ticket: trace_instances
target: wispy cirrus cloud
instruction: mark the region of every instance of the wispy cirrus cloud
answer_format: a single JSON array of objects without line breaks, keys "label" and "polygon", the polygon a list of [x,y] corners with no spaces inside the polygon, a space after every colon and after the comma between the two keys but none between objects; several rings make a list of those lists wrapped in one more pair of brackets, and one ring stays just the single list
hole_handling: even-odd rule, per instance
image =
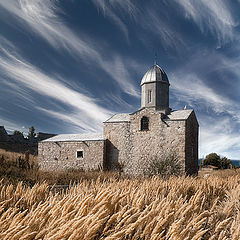
[{"label": "wispy cirrus cloud", "polygon": [[124,34],[128,41],[128,29],[122,18],[118,14],[118,12],[127,13],[129,16],[129,14],[133,17],[135,17],[137,11],[137,7],[129,0],[122,1],[120,0],[115,0],[111,1],[105,0],[92,0],[93,4],[99,9],[103,12],[104,16],[109,17],[116,25],[120,27],[121,30]]},{"label": "wispy cirrus cloud", "polygon": [[220,95],[211,88],[204,83],[198,76],[192,73],[189,73],[185,72],[184,74],[176,73],[172,75],[171,74],[171,79],[173,91],[175,95],[180,101],[184,102],[188,105],[193,107],[194,105],[201,104],[203,108],[204,107],[210,108],[216,112],[223,112],[227,110],[234,103],[228,98]]},{"label": "wispy cirrus cloud", "polygon": [[218,118],[216,117],[202,116],[201,119],[202,124],[200,128],[200,146],[201,158],[212,152],[216,152],[221,155],[233,159],[239,160],[240,152],[240,137],[239,132],[236,132],[235,127],[238,128],[232,119],[226,116],[224,117],[222,116]]},{"label": "wispy cirrus cloud", "polygon": [[[143,3],[140,4],[134,1],[128,0],[125,1],[117,0],[110,1],[106,0],[92,0],[96,7],[97,7],[101,10],[103,14],[110,18],[112,21],[116,23],[128,38],[128,31],[127,26],[123,21],[134,21],[140,27],[146,31],[159,37],[159,39],[163,45],[167,48],[173,48],[177,49],[178,45],[184,45],[183,37],[179,35],[178,31],[172,26],[167,22],[165,16],[161,17],[162,14],[159,14],[159,12],[164,13],[161,4],[152,6],[151,4],[147,4]],[[144,35],[148,36],[149,33],[145,33]]]},{"label": "wispy cirrus cloud", "polygon": [[[205,107],[210,108],[217,113],[220,112],[227,112],[231,113],[233,109],[240,113],[240,109],[237,102],[233,97],[238,95],[240,74],[239,66],[240,64],[240,59],[238,56],[229,58],[229,57],[216,51],[209,51],[206,49],[199,48],[198,50],[188,57],[188,61],[180,65],[169,74],[173,89],[174,92],[178,98],[190,103],[200,103]],[[235,52],[238,52],[237,47]]]},{"label": "wispy cirrus cloud", "polygon": [[206,32],[211,31],[216,37],[220,44],[233,39],[234,35],[233,34],[233,29],[238,23],[233,17],[231,9],[232,7],[229,1],[217,0],[210,0],[212,1],[204,0],[195,1],[191,0],[180,0],[175,2],[180,5],[185,11],[185,16],[188,18],[193,20],[199,27],[202,32]]},{"label": "wispy cirrus cloud", "polygon": [[58,51],[63,49],[73,56],[81,59],[86,65],[90,62],[98,67],[110,76],[114,80],[117,82],[124,92],[135,97],[139,97],[139,91],[133,83],[128,72],[128,67],[123,63],[125,62],[120,55],[112,51],[112,55],[107,60],[104,56],[105,50],[95,48],[99,45],[95,41],[85,36],[82,38],[67,27],[57,14],[60,10],[57,6],[57,1],[42,1],[38,0],[34,1],[28,0],[17,1],[13,0],[4,0],[0,2],[0,7],[5,9],[15,17],[19,26],[26,30],[26,23],[30,26],[30,30],[44,39],[53,47]]},{"label": "wispy cirrus cloud", "polygon": [[[211,32],[213,37],[216,38],[219,47],[226,42],[236,39],[237,35],[235,34],[234,29],[239,23],[240,19],[233,15],[233,5],[230,1],[218,0],[201,0],[197,1],[191,0],[184,0],[172,2],[151,2],[151,4],[142,2],[140,5],[137,1],[126,0],[128,1],[115,0],[111,1],[105,0],[92,0],[96,7],[100,9],[104,15],[108,16],[111,20],[117,24],[127,37],[128,31],[127,26],[124,22],[133,20],[140,27],[153,34],[158,35],[161,42],[167,49],[175,48],[176,49],[180,46],[186,47],[189,36],[179,32],[179,25],[178,20],[182,18],[186,18],[196,23],[202,33],[207,33]],[[168,11],[166,10],[170,5],[172,14],[178,15],[178,18],[172,18]],[[184,11],[179,12],[179,5]],[[148,35],[146,32],[145,36],[147,39]]]},{"label": "wispy cirrus cloud", "polygon": [[[227,114],[229,119],[236,122],[240,125],[240,108],[238,103],[229,97],[223,94],[212,88],[201,79],[201,77],[195,74],[186,72],[181,75],[180,73],[171,75],[172,88],[175,101],[180,103],[191,107],[196,109],[201,112],[210,112],[214,119],[214,114]],[[236,126],[231,125],[233,131],[236,131]]]},{"label": "wispy cirrus cloud", "polygon": [[[91,131],[100,130],[102,126],[102,122],[108,118],[112,113],[106,109],[99,106],[95,103],[95,100],[81,93],[70,88],[57,79],[49,76],[36,67],[26,61],[19,56],[16,52],[7,50],[6,48],[1,48],[1,55],[0,64],[1,74],[8,78],[13,83],[10,87],[14,89],[18,89],[19,87],[32,90],[31,91],[56,100],[61,104],[66,104],[73,109],[69,112],[64,114],[52,110],[40,108],[41,107],[35,106],[39,109],[50,115],[54,116],[62,120],[64,115],[66,115],[64,119],[65,120],[80,126],[82,128]],[[67,113],[69,115],[67,118]]]},{"label": "wispy cirrus cloud", "polygon": [[[233,159],[239,159],[239,155],[240,139],[239,135],[240,119],[240,109],[238,101],[234,98],[239,90],[239,67],[240,61],[239,57],[232,58],[230,59],[224,55],[217,53],[209,52],[211,53],[195,54],[189,59],[189,63],[180,67],[169,75],[169,77],[175,102],[178,108],[184,106],[185,104],[195,109],[198,114],[198,118],[200,125],[200,157],[203,157],[211,152],[215,152]],[[221,86],[220,89],[217,84],[211,85],[217,81]]]},{"label": "wispy cirrus cloud", "polygon": [[102,132],[102,122],[98,121],[93,121],[88,117],[84,116],[85,112],[83,111],[65,112],[61,112],[54,110],[47,109],[42,107],[36,107],[37,110],[44,113],[48,115],[54,119],[57,119],[61,121],[70,125],[68,132],[71,133],[82,132],[80,133],[89,132],[95,132],[97,131]]},{"label": "wispy cirrus cloud", "polygon": [[158,37],[162,44],[165,49],[173,48],[178,51],[179,46],[185,46],[184,38],[173,25],[168,22],[165,17],[161,17],[161,14],[159,14],[159,11],[163,11],[160,7],[157,10],[153,8],[149,8],[147,5],[147,7],[144,11],[141,22],[144,29],[150,32]]},{"label": "wispy cirrus cloud", "polygon": [[4,126],[5,130],[9,133],[11,134],[15,131],[13,130],[18,130],[24,133],[25,134],[27,133],[28,129],[27,129],[23,126],[14,122],[10,121],[12,120],[6,119],[5,119],[1,117],[0,120],[1,125]]},{"label": "wispy cirrus cloud", "polygon": [[[217,153],[232,159],[239,159],[240,138],[238,129],[240,124],[240,109],[237,103],[231,99],[218,93],[218,92],[211,88],[200,78],[196,75],[187,73],[183,75],[178,74],[177,77],[172,75],[172,86],[175,99],[176,100],[183,104],[182,107],[186,104],[197,111],[197,115],[200,126],[200,157],[203,157],[212,152],[217,152]],[[201,113],[205,112],[205,114]]]}]

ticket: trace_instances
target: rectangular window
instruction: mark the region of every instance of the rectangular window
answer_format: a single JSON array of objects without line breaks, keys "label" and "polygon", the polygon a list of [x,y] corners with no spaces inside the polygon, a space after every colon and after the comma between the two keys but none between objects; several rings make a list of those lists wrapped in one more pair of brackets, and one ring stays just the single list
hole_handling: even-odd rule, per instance
[{"label": "rectangular window", "polygon": [[149,121],[148,117],[144,116],[143,116],[141,120],[141,131],[148,130],[149,130]]},{"label": "rectangular window", "polygon": [[148,90],[148,103],[152,102],[152,90]]},{"label": "rectangular window", "polygon": [[77,151],[77,158],[83,158],[83,151]]}]

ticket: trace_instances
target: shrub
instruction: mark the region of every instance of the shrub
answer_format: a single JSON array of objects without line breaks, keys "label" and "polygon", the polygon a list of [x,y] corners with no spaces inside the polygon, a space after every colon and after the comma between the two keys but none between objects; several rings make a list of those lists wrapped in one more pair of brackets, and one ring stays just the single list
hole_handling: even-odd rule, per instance
[{"label": "shrub", "polygon": [[233,165],[232,164],[231,160],[230,160],[226,157],[222,157],[220,162],[221,164],[221,169],[228,169],[232,168]]},{"label": "shrub", "polygon": [[183,166],[182,162],[179,159],[179,158],[175,152],[166,152],[168,153],[164,153],[158,156],[153,156],[155,157],[151,158],[148,166],[145,172],[147,176],[148,175],[150,176],[157,175],[163,177],[167,177],[172,175],[177,176],[182,174]]},{"label": "shrub", "polygon": [[14,130],[13,135],[23,135],[20,131],[16,130]]}]

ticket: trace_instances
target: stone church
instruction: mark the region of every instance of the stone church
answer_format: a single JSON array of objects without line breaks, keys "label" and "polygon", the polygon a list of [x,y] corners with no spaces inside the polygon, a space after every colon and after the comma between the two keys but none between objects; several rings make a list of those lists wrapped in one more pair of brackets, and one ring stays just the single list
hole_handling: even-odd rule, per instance
[{"label": "stone church", "polygon": [[198,170],[198,131],[199,125],[194,110],[182,110],[172,111],[169,107],[169,80],[164,70],[155,63],[144,75],[141,82],[141,108],[133,113],[123,114],[117,114],[108,119],[104,123],[103,134],[61,134],[43,141],[39,143],[38,149],[40,169],[53,171],[73,168],[77,169],[90,170],[120,169],[125,173],[132,175],[139,175],[143,174],[151,159],[171,152],[175,152],[183,167],[182,171],[188,174],[196,174]]}]

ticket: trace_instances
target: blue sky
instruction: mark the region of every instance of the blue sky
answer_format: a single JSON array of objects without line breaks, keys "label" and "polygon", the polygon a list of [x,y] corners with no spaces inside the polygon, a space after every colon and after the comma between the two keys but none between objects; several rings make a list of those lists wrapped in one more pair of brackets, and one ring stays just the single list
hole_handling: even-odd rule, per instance
[{"label": "blue sky", "polygon": [[9,132],[17,129],[27,133],[29,126],[34,125],[37,131],[55,133],[98,132],[102,130],[102,122],[113,114],[132,112],[140,108],[140,84],[142,76],[153,65],[155,52],[157,53],[157,62],[167,73],[170,83],[170,108],[175,109],[183,109],[185,105],[195,110],[200,126],[200,148],[199,157],[215,152],[233,159],[240,159],[240,9],[240,0],[147,0],[80,0],[0,0],[0,125],[4,125]]}]

